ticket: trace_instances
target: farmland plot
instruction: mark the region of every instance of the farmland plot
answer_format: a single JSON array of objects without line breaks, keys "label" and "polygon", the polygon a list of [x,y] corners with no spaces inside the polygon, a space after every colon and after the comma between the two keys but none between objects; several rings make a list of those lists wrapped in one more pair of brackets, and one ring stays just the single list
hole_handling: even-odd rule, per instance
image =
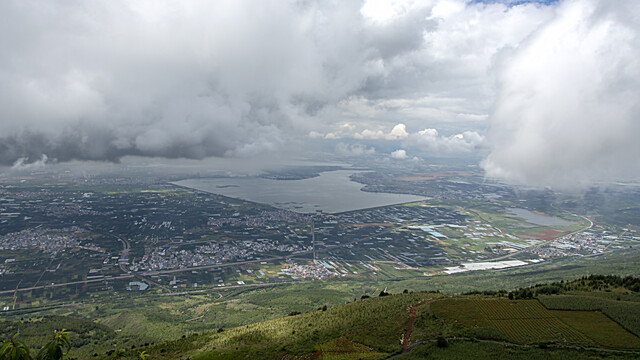
[{"label": "farmland plot", "polygon": [[573,328],[578,330],[587,335],[599,344],[603,346],[617,348],[640,348],[640,339],[629,332],[613,321],[604,314],[600,312],[592,311],[567,311],[555,310],[551,312],[565,323]]},{"label": "farmland plot", "polygon": [[476,299],[448,299],[432,303],[431,308],[435,315],[471,328],[492,328],[505,335],[508,340],[517,343],[535,343],[550,342],[572,344],[594,345],[595,343],[581,332],[568,326],[546,309],[536,300],[506,300],[500,299],[496,300]]},{"label": "farmland plot", "polygon": [[631,301],[621,301],[611,300],[593,296],[571,295],[550,295],[546,296],[540,296],[540,301],[546,308],[554,310],[583,310],[590,311],[599,310],[603,312],[612,319],[637,336],[640,336],[640,303]]}]

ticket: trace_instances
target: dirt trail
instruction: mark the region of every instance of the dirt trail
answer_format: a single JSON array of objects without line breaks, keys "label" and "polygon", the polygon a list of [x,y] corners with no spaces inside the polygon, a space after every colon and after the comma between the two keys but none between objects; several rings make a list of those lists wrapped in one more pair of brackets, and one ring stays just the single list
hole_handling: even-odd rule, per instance
[{"label": "dirt trail", "polygon": [[426,304],[431,303],[435,301],[441,300],[441,298],[435,298],[433,299],[425,300],[409,308],[410,312],[409,320],[406,331],[402,339],[402,352],[405,353],[411,350],[410,346],[410,342],[411,334],[413,329],[413,325],[417,316],[416,313],[417,308]]}]

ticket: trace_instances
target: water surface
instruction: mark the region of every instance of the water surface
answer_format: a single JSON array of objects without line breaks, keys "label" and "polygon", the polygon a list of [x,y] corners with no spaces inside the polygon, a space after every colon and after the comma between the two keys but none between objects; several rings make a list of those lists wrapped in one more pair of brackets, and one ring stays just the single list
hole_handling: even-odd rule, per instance
[{"label": "water surface", "polygon": [[177,185],[239,199],[266,204],[279,208],[304,213],[313,213],[320,211],[327,213],[336,213],[382,206],[425,200],[425,197],[401,194],[379,193],[366,192],[362,191],[363,185],[350,180],[349,176],[357,172],[352,170],[340,170],[336,171],[324,172],[317,177],[300,180],[276,180],[257,177],[206,178],[189,179],[173,182]]},{"label": "water surface", "polygon": [[575,223],[573,222],[567,221],[556,217],[538,214],[525,209],[519,208],[508,208],[507,210],[512,214],[518,217],[523,219],[532,224],[540,225],[545,226],[569,226]]}]

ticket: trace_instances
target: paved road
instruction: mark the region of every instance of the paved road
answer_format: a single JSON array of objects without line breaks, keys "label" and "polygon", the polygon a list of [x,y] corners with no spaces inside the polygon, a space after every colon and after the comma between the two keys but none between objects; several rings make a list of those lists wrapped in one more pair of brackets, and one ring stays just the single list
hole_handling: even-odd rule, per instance
[{"label": "paved road", "polygon": [[21,292],[25,291],[29,291],[39,289],[53,288],[67,286],[71,285],[84,284],[96,282],[101,282],[107,280],[112,280],[132,278],[135,276],[131,274],[124,274],[116,277],[105,277],[97,279],[93,279],[80,281],[76,281],[56,284],[55,283],[46,285],[28,287],[26,288],[21,288],[14,290],[8,290],[0,291],[0,294],[11,293],[15,291]]}]

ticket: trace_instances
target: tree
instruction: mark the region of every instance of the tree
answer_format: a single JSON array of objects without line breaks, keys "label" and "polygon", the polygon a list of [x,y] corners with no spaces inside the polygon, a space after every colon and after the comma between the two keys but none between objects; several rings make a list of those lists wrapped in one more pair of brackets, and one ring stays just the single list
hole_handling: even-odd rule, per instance
[{"label": "tree", "polygon": [[48,341],[38,352],[35,359],[42,360],[59,360],[68,358],[67,353],[71,346],[69,339],[69,335],[64,328],[60,331],[54,330],[54,335],[48,339]]},{"label": "tree", "polygon": [[0,359],[5,360],[32,360],[29,347],[23,342],[17,339],[19,333],[16,333],[11,340],[4,340],[0,346]]}]

